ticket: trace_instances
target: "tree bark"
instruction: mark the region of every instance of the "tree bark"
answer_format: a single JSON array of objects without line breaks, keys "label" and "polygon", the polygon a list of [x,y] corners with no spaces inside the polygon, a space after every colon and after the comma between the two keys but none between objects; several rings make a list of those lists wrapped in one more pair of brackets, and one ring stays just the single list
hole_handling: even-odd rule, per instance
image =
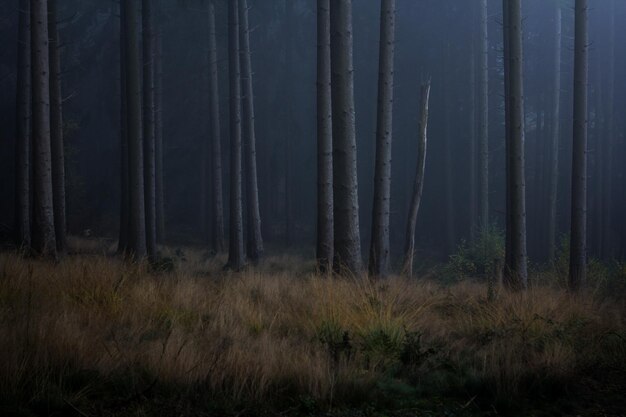
[{"label": "tree bark", "polygon": [[33,247],[40,254],[46,256],[57,257],[54,218],[52,176],[51,136],[50,105],[50,75],[48,17],[47,0],[31,0],[31,18],[32,88],[33,96],[32,100],[33,112],[32,116],[33,128],[34,197]]},{"label": "tree bark", "polygon": [[333,216],[333,168],[332,149],[333,145],[332,130],[331,75],[330,3],[331,0],[317,0],[317,36],[318,40],[317,59],[317,199],[317,264],[321,272],[327,272],[331,270],[334,243],[333,238],[334,221]]},{"label": "tree bark", "polygon": [[608,57],[607,62],[606,112],[605,116],[606,134],[604,145],[604,149],[605,161],[603,165],[605,182],[604,185],[605,191],[603,194],[603,212],[602,219],[603,239],[602,243],[604,258],[609,259],[615,255],[613,248],[613,184],[613,167],[614,163],[613,159],[615,127],[614,116],[615,92],[615,12],[615,0],[611,0],[610,5],[609,29],[609,38],[606,44]]},{"label": "tree bark", "polygon": [[30,219],[31,199],[30,195],[31,151],[32,80],[31,65],[31,51],[30,0],[20,0],[19,6],[18,53],[16,112],[16,183],[15,232],[16,243],[22,250],[29,250],[31,243],[31,230]]},{"label": "tree bark", "polygon": [[129,216],[128,239],[128,254],[136,260],[144,259],[147,253],[146,240],[146,226],[144,192],[143,149],[142,144],[142,114],[139,39],[138,25],[139,21],[138,0],[124,0],[125,16],[125,58],[127,110],[128,164],[129,190]]},{"label": "tree bark", "polygon": [[50,106],[52,171],[54,216],[57,251],[65,252],[67,244],[66,231],[66,203],[65,180],[65,167],[63,125],[62,100],[60,44],[60,39],[57,25],[58,13],[58,0],[48,0],[48,25],[50,41],[49,46],[50,72]]},{"label": "tree bark", "polygon": [[214,3],[209,3],[209,65],[210,87],[210,117],[211,139],[212,167],[212,172],[211,193],[213,208],[212,213],[213,215],[212,220],[213,224],[212,231],[212,245],[213,249],[216,253],[220,253],[225,250],[224,229],[224,221],[222,171],[222,161],[220,119],[219,98],[219,83],[218,76],[216,32]]},{"label": "tree bark", "polygon": [[242,133],[241,110],[241,80],[239,56],[240,41],[239,36],[239,0],[229,0],[229,76],[230,98],[230,219],[229,254],[227,268],[237,271],[243,269],[245,262],[243,235],[242,192]]},{"label": "tree bark", "polygon": [[527,289],[526,211],[525,193],[524,156],[524,120],[522,30],[521,0],[504,0],[505,8],[508,4],[508,23],[504,28],[509,33],[505,47],[508,51],[508,62],[506,68],[508,83],[508,93],[505,98],[508,102],[507,115],[507,158],[508,162],[507,177],[507,192],[509,201],[507,215],[507,231],[509,244],[507,249],[510,253],[506,256],[505,275],[506,284],[513,290]]},{"label": "tree bark", "polygon": [[483,233],[489,228],[489,49],[488,26],[488,13],[487,0],[480,0],[479,12],[480,16],[479,62],[478,93],[478,111],[479,115],[478,126],[479,155],[478,168],[479,196],[478,200],[479,210],[478,226]]},{"label": "tree bark", "polygon": [[372,217],[372,233],[369,262],[369,273],[373,276],[384,278],[387,274],[390,253],[389,242],[390,238],[389,231],[391,188],[391,160],[392,138],[393,102],[394,74],[395,21],[395,0],[381,0],[379,63],[377,126],[376,139],[376,154],[374,188],[374,197]]},{"label": "tree bark", "polygon": [[[477,163],[477,131],[476,127],[477,115],[477,84],[476,69],[478,61],[476,55],[476,37],[475,32],[473,29],[470,51],[469,89],[468,135],[469,137],[469,159],[468,163],[469,167],[469,231],[470,241],[475,242],[478,230],[478,205],[477,201],[478,193],[477,180],[478,182]],[[474,6],[471,11],[474,11]]]},{"label": "tree bark", "polygon": [[247,0],[239,0],[240,4],[241,54],[240,54],[242,74],[243,110],[243,133],[245,154],[247,203],[246,207],[248,223],[247,244],[247,257],[254,263],[258,262],[264,250],[261,229],[261,220],[259,203],[257,173],[256,147],[255,124],[253,78],[251,59],[249,33],[248,11]]},{"label": "tree bark", "polygon": [[129,190],[129,160],[127,99],[128,93],[126,78],[126,20],[124,2],[126,0],[120,0],[119,6],[120,18],[120,107],[121,111],[120,116],[120,217],[119,236],[117,253],[121,255],[127,252],[128,248],[129,232],[129,213],[130,209]]},{"label": "tree bark", "polygon": [[352,0],[332,0],[330,9],[331,23],[331,66],[333,138],[333,187],[334,209],[334,270],[357,275],[362,269],[359,218],[356,135],[355,128],[353,48],[352,13]]},{"label": "tree bark", "polygon": [[427,84],[423,85],[421,89],[419,133],[418,142],[418,151],[416,172],[412,196],[407,223],[405,243],[405,252],[403,268],[403,274],[412,278],[415,249],[415,231],[417,223],[417,218],[423,190],[427,147],[427,137],[430,91],[431,87],[430,80]]},{"label": "tree bark", "polygon": [[158,23],[155,34],[155,53],[154,57],[155,63],[155,87],[154,91],[155,107],[155,155],[156,159],[155,163],[156,177],[156,212],[157,242],[163,244],[166,238],[165,215],[164,164],[163,122],[163,65],[162,36],[161,27]]},{"label": "tree bark", "polygon": [[587,85],[588,81],[588,5],[587,0],[575,0],[575,39],[574,62],[574,115],[573,138],[572,173],[571,235],[569,283],[571,291],[577,291],[584,284],[586,277],[586,217],[587,195],[587,117],[588,95]]}]

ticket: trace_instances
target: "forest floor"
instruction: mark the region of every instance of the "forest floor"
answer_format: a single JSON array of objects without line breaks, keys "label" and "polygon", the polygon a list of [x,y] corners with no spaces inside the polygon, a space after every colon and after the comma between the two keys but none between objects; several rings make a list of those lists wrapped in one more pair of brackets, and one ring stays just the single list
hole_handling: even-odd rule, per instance
[{"label": "forest floor", "polygon": [[170,249],[160,268],[129,264],[106,254],[70,254],[57,263],[23,258],[14,253],[0,253],[0,415],[7,416],[333,416],[493,416],[497,415],[576,416],[626,416],[626,294],[589,291],[575,297],[552,284],[535,284],[527,293],[500,292],[495,300],[487,301],[487,285],[472,279],[443,282],[432,278],[411,280],[395,277],[381,282],[316,276],[313,263],[291,256],[272,256],[241,273],[222,272],[223,257],[210,257],[194,249]]}]

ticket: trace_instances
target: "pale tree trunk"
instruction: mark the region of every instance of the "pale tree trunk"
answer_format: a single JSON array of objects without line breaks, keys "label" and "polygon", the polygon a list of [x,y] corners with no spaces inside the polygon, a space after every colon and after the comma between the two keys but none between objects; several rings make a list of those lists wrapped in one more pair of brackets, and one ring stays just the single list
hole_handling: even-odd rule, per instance
[{"label": "pale tree trunk", "polygon": [[527,288],[526,212],[525,195],[524,152],[524,122],[522,28],[521,0],[504,0],[508,5],[508,21],[504,29],[509,32],[505,49],[509,49],[507,70],[508,74],[508,93],[505,98],[508,102],[508,114],[507,121],[510,125],[507,129],[507,156],[508,162],[507,183],[509,203],[507,209],[507,221],[510,225],[507,229],[509,244],[507,248],[510,252],[506,257],[505,272],[505,280],[510,289],[518,290]]},{"label": "pale tree trunk", "polygon": [[126,20],[124,2],[126,0],[120,0],[119,6],[120,18],[120,107],[121,111],[120,116],[120,216],[119,237],[117,254],[125,254],[128,248],[129,226],[129,212],[130,208],[129,193],[129,158],[128,133],[127,94],[128,96],[126,77]]},{"label": "pale tree trunk", "polygon": [[146,242],[146,227],[144,193],[144,181],[142,135],[141,69],[140,67],[139,34],[138,28],[139,20],[138,0],[123,0],[125,9],[125,57],[127,108],[128,165],[129,191],[129,208],[128,251],[130,256],[137,260],[144,259],[147,253]]},{"label": "pale tree trunk", "polygon": [[237,271],[243,269],[245,262],[243,235],[242,190],[242,132],[241,109],[241,80],[239,56],[240,41],[239,36],[239,18],[238,14],[239,0],[229,0],[228,4],[229,8],[229,76],[230,98],[230,217],[229,256],[227,268]]},{"label": "pale tree trunk", "polygon": [[32,92],[31,51],[30,6],[30,0],[20,0],[19,5],[18,61],[17,74],[16,126],[17,135],[16,140],[16,190],[15,223],[16,243],[22,250],[29,250],[31,243],[30,211],[31,203],[30,192],[31,152],[31,104]]},{"label": "pale tree trunk", "polygon": [[609,259],[615,255],[613,248],[613,223],[612,219],[613,213],[612,207],[613,201],[613,159],[615,127],[614,118],[614,114],[615,94],[614,90],[615,84],[615,0],[610,0],[609,34],[609,38],[606,44],[607,50],[607,75],[605,124],[606,128],[606,135],[604,143],[604,150],[605,160],[603,165],[605,182],[604,185],[605,191],[603,194],[603,216],[602,232],[603,238],[602,245],[605,258]]},{"label": "pale tree trunk", "polygon": [[52,172],[53,190],[53,198],[56,244],[58,252],[64,252],[66,248],[66,204],[65,181],[65,166],[62,105],[61,69],[60,46],[60,39],[57,25],[58,13],[58,0],[48,0],[48,21],[50,42],[49,47],[50,71],[50,102],[51,136]]},{"label": "pale tree trunk", "polygon": [[369,262],[369,273],[373,276],[384,278],[387,274],[390,253],[389,242],[390,238],[389,231],[391,188],[391,161],[394,72],[395,12],[395,0],[382,0],[381,5],[380,28],[378,96],[377,128],[376,137],[376,156],[374,186],[374,196],[372,218],[372,233]]},{"label": "pale tree trunk", "polygon": [[144,191],[147,251],[150,260],[155,260],[157,256],[156,197],[156,168],[155,107],[154,82],[155,76],[154,57],[155,53],[153,29],[154,25],[152,0],[143,0],[142,5],[143,75],[143,145],[144,167]]},{"label": "pale tree trunk", "polygon": [[479,117],[478,124],[479,158],[478,162],[479,180],[479,196],[478,200],[479,210],[479,217],[478,222],[481,232],[486,231],[489,225],[489,59],[488,16],[487,0],[480,0],[480,15],[479,62],[478,93],[478,107]]},{"label": "pale tree trunk", "polygon": [[163,131],[163,67],[162,36],[160,23],[157,27],[155,34],[155,87],[154,91],[155,107],[155,146],[156,196],[156,212],[157,242],[163,244],[166,238],[165,223],[165,200],[164,177],[164,154]]},{"label": "pale tree trunk", "polygon": [[584,284],[586,277],[586,218],[587,196],[587,118],[588,92],[587,88],[588,78],[588,7],[587,0],[575,0],[575,38],[574,61],[574,114],[573,137],[572,176],[571,233],[569,282],[571,290],[576,291]]},{"label": "pale tree trunk", "polygon": [[317,38],[318,42],[317,57],[317,262],[319,270],[324,273],[331,270],[333,251],[333,171],[332,148],[333,144],[332,133],[331,77],[330,17],[330,0],[317,0]]},{"label": "pale tree trunk", "polygon": [[251,59],[247,0],[240,0],[240,33],[241,47],[240,54],[242,74],[243,110],[243,132],[245,155],[245,165],[247,201],[246,208],[248,222],[247,245],[247,256],[254,263],[258,262],[263,252],[263,241],[261,231],[261,220],[259,203],[257,173],[255,124],[253,78]]},{"label": "pale tree trunk", "polygon": [[406,231],[404,260],[403,269],[403,274],[412,278],[415,250],[415,231],[417,223],[417,218],[423,190],[427,148],[427,139],[430,87],[431,87],[430,82],[422,86],[421,91],[419,128],[417,164],[412,197],[410,205]]},{"label": "pale tree trunk", "polygon": [[334,208],[334,270],[357,275],[362,271],[361,248],[360,241],[357,166],[357,156],[355,122],[352,14],[352,0],[332,0],[330,9],[331,23],[331,64],[333,139],[333,186]]},{"label": "pale tree trunk", "polygon": [[219,89],[215,16],[214,3],[209,3],[209,47],[210,107],[211,148],[212,158],[211,200],[213,205],[212,216],[213,227],[212,228],[212,242],[213,250],[217,253],[225,251],[224,228],[224,219],[222,173],[222,159],[220,126]]},{"label": "pale tree trunk", "polygon": [[561,93],[561,73],[562,29],[562,12],[559,2],[555,2],[554,29],[554,36],[553,40],[554,44],[553,78],[552,113],[552,121],[550,161],[550,172],[549,177],[550,185],[548,201],[549,206],[548,211],[548,225],[547,229],[548,237],[548,254],[551,261],[555,259],[556,253],[557,223],[557,214],[559,167],[560,127],[561,113],[560,107]]}]

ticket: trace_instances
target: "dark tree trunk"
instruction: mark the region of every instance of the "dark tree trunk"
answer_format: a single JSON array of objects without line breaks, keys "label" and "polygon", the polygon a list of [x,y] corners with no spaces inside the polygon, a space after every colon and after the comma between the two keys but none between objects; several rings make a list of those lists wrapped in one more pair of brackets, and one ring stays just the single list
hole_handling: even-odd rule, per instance
[{"label": "dark tree trunk", "polygon": [[34,216],[33,229],[33,247],[40,254],[46,256],[57,257],[54,218],[52,176],[51,137],[50,106],[50,75],[48,17],[47,0],[31,0],[31,31],[32,87],[33,96],[32,100],[33,112],[32,116],[33,140],[34,190],[33,212]]},{"label": "dark tree trunk", "polygon": [[317,0],[317,37],[318,41],[317,60],[317,191],[317,264],[321,272],[328,272],[331,268],[333,253],[333,171],[332,148],[333,144],[332,133],[331,77],[330,17],[330,0]]},{"label": "dark tree trunk", "polygon": [[121,254],[126,253],[128,248],[129,226],[129,212],[130,208],[129,191],[129,160],[127,98],[128,92],[126,78],[126,20],[124,2],[126,0],[120,0],[119,8],[120,14],[120,107],[121,111],[120,116],[120,219],[118,249],[116,253]]},{"label": "dark tree trunk", "polygon": [[165,200],[164,177],[164,154],[163,131],[163,69],[162,34],[160,24],[158,24],[155,34],[155,53],[154,57],[155,63],[155,87],[154,91],[155,107],[155,155],[156,159],[155,163],[156,173],[156,214],[157,242],[163,244],[166,238],[165,223]]},{"label": "dark tree trunk", "polygon": [[390,238],[389,231],[391,188],[391,162],[394,71],[395,25],[395,0],[381,0],[379,63],[377,126],[376,139],[376,156],[374,186],[374,196],[372,218],[372,233],[369,262],[369,273],[373,276],[384,278],[387,274],[390,253],[389,242]]},{"label": "dark tree trunk", "polygon": [[128,251],[130,256],[137,260],[144,259],[147,253],[146,244],[146,227],[144,193],[144,181],[142,135],[141,70],[140,66],[139,35],[138,27],[139,19],[138,0],[124,0],[125,44],[124,48],[125,56],[127,115],[128,161],[129,197]]},{"label": "dark tree trunk", "polygon": [[478,192],[477,181],[478,177],[477,168],[477,134],[476,123],[477,119],[476,68],[478,60],[476,58],[476,48],[475,31],[472,31],[472,40],[470,50],[469,91],[468,133],[469,139],[469,162],[469,202],[469,235],[472,242],[476,240],[478,219],[478,206],[477,202]]},{"label": "dark tree trunk", "polygon": [[50,102],[51,136],[52,172],[53,190],[53,198],[56,244],[58,252],[65,252],[67,243],[66,234],[66,204],[65,181],[65,168],[63,124],[61,74],[60,39],[57,25],[58,13],[58,0],[48,0],[48,21],[50,42],[49,47],[50,71]]},{"label": "dark tree trunk", "polygon": [[258,262],[263,252],[263,241],[261,231],[261,221],[258,192],[255,125],[253,78],[250,49],[249,32],[248,11],[247,0],[240,0],[241,55],[240,53],[242,74],[243,110],[243,132],[245,155],[245,165],[247,201],[246,209],[248,222],[247,245],[247,256],[254,263]]},{"label": "dark tree trunk", "polygon": [[506,71],[505,77],[508,81],[508,90],[505,99],[508,103],[507,114],[507,159],[508,163],[507,174],[507,192],[509,201],[507,205],[507,231],[509,244],[507,248],[509,252],[506,257],[505,272],[505,280],[509,288],[516,290],[527,288],[526,216],[524,162],[524,122],[522,29],[521,0],[504,0],[505,5],[508,9],[508,20],[505,25],[505,30],[508,34],[504,49],[508,49]]},{"label": "dark tree trunk", "polygon": [[239,18],[238,14],[239,0],[229,0],[229,75],[230,97],[230,218],[229,255],[227,268],[237,271],[244,267],[245,261],[243,234],[242,191],[242,132],[241,109],[241,80],[239,56],[240,41],[239,36]]},{"label": "dark tree trunk", "polygon": [[30,248],[31,242],[30,211],[31,206],[30,195],[31,149],[31,102],[32,96],[31,47],[30,6],[30,0],[20,0],[19,5],[18,61],[17,74],[16,127],[17,134],[16,141],[16,192],[15,223],[16,243],[21,249],[26,250]]},{"label": "dark tree trunk", "polygon": [[478,106],[479,120],[478,124],[479,158],[478,166],[479,176],[479,196],[478,200],[479,208],[479,218],[478,223],[482,233],[486,231],[489,225],[489,49],[488,26],[488,13],[487,0],[480,0],[480,21],[479,58],[480,71],[478,79]]},{"label": "dark tree trunk", "polygon": [[588,76],[588,5],[587,0],[575,0],[575,39],[574,62],[574,114],[573,137],[572,178],[571,231],[569,281],[571,290],[576,291],[584,284],[586,276],[586,219],[587,197],[587,118],[588,92],[587,88]]},{"label": "dark tree trunk", "polygon": [[417,223],[417,218],[423,190],[427,148],[428,112],[429,114],[430,81],[421,87],[420,114],[418,145],[418,153],[415,179],[408,217],[405,242],[403,272],[407,277],[412,277],[415,251],[415,231]]},{"label": "dark tree trunk", "polygon": [[358,274],[362,271],[361,248],[360,241],[357,166],[357,156],[355,122],[353,55],[352,0],[332,0],[330,9],[331,25],[332,118],[333,122],[333,186],[334,208],[334,268],[338,271]]},{"label": "dark tree trunk", "polygon": [[219,83],[218,76],[216,31],[215,20],[215,11],[213,3],[209,3],[209,45],[210,109],[211,147],[212,160],[211,199],[213,205],[212,214],[212,220],[213,224],[212,231],[212,248],[216,253],[220,253],[225,250],[224,229],[224,219],[222,173],[222,161],[220,120],[219,97]]},{"label": "dark tree trunk", "polygon": [[446,256],[451,255],[456,249],[455,208],[455,198],[452,153],[452,127],[454,123],[452,111],[453,107],[453,96],[454,88],[453,86],[455,74],[451,73],[454,66],[452,63],[450,41],[446,39],[445,53],[444,62],[445,60],[443,77],[445,86],[443,101],[444,102],[445,122],[443,139],[444,157],[444,182],[445,214],[444,222],[445,234],[445,246],[444,250]]},{"label": "dark tree trunk", "polygon": [[605,259],[609,259],[615,255],[613,248],[613,200],[613,170],[614,160],[613,162],[615,126],[614,117],[615,92],[615,0],[611,0],[610,6],[609,29],[609,38],[606,44],[608,58],[607,63],[606,110],[605,116],[606,136],[604,142],[604,150],[605,160],[603,165],[605,182],[604,183],[605,192],[603,194],[603,225],[602,223],[603,237],[602,246]]}]

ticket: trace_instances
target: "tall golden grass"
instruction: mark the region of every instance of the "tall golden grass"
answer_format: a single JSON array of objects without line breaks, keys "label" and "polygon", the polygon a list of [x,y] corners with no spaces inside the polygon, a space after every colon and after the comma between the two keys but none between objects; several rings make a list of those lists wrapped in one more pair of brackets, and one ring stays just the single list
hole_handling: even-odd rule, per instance
[{"label": "tall golden grass", "polygon": [[322,407],[367,403],[379,398],[418,398],[433,395],[453,395],[469,401],[476,396],[490,400],[522,398],[557,386],[566,389],[599,370],[626,371],[626,328],[624,303],[584,294],[574,296],[553,288],[537,286],[525,293],[500,293],[496,301],[488,302],[486,285],[470,281],[443,287],[434,281],[391,278],[382,282],[317,276],[312,265],[292,257],[270,257],[260,266],[235,274],[221,271],[222,258],[205,260],[199,253],[189,251],[172,272],[154,273],[147,265],[134,265],[101,255],[69,256],[57,264],[6,254],[0,254],[0,403],[25,406],[57,401],[76,410],[89,410],[97,400],[108,394],[122,405],[167,388],[180,395],[192,393],[198,398],[219,399],[234,404],[282,404],[306,400]]}]

